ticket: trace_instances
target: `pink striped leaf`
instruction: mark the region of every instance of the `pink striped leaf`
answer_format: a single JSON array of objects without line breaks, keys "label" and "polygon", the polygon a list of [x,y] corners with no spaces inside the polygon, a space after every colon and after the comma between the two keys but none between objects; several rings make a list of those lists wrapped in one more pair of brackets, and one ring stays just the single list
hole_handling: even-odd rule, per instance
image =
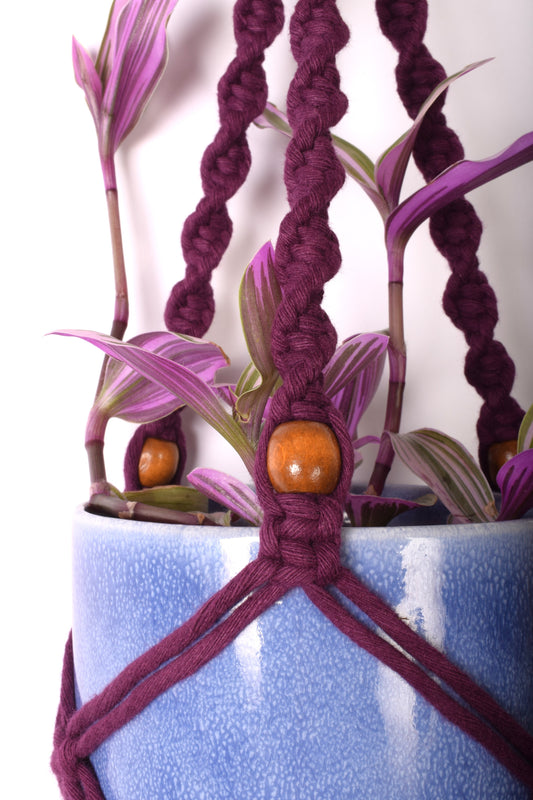
[{"label": "pink striped leaf", "polygon": [[379,364],[383,368],[384,359],[387,350],[389,339],[388,335],[377,333],[365,333],[352,336],[345,340],[336,350],[334,354],[324,369],[324,390],[332,397],[347,386],[351,385],[356,377],[369,368],[377,368],[379,372]]},{"label": "pink striped leaf", "polygon": [[85,49],[84,49],[73,36],[72,45],[72,54],[75,79],[79,86],[84,90],[87,102],[95,123],[98,128],[98,123],[103,94],[101,78],[97,72],[92,59]]},{"label": "pink striped leaf", "polygon": [[236,387],[237,399],[234,407],[251,439],[255,444],[258,440],[267,402],[280,382],[280,377],[273,360],[270,345],[273,320],[281,299],[281,291],[274,274],[274,251],[271,243],[267,242],[254,257],[244,273],[240,288],[239,296],[242,325],[246,343],[252,362],[243,372]]},{"label": "pink striped leaf", "polygon": [[376,163],[376,182],[387,202],[390,212],[398,205],[401,190],[407,166],[411,156],[416,137],[428,111],[435,102],[448,88],[454,81],[491,60],[487,59],[470,65],[439,83],[422,105],[410,129],[405,133],[387,150],[379,157]]},{"label": "pink striped leaf", "polygon": [[107,188],[112,188],[114,180],[113,156],[121,143],[136,125],[154,90],[166,66],[167,54],[166,26],[178,0],[116,0],[112,4],[107,26],[97,59],[95,63],[77,41],[73,39],[73,62],[76,81],[83,89],[96,126],[100,153]]},{"label": "pink striped leaf", "polygon": [[533,404],[525,414],[520,427],[517,440],[517,450],[519,453],[528,449],[533,448]]},{"label": "pink striped leaf", "polygon": [[520,518],[533,507],[533,449],[529,448],[512,457],[499,469],[496,479],[501,492],[501,506],[498,520],[506,520]]},{"label": "pink striped leaf", "polygon": [[[135,423],[145,423],[159,419],[169,414],[181,405],[173,393],[142,376],[127,364],[113,359],[108,362],[103,384],[95,403],[109,417],[113,416]],[[130,343],[147,351],[152,352],[178,363],[194,372],[206,383],[213,383],[218,370],[226,366],[229,360],[218,346],[210,342],[168,332],[151,332],[131,338]]]},{"label": "pink striped leaf", "polygon": [[349,338],[339,347],[324,371],[326,390],[333,403],[342,414],[355,448],[359,446],[357,442],[359,421],[371,402],[378,388],[383,372],[388,344],[388,337],[382,334],[363,334]]},{"label": "pink striped leaf", "polygon": [[485,477],[469,452],[456,440],[438,431],[426,428],[402,435],[387,433],[397,456],[420,478],[427,484],[451,513],[455,522],[493,521],[497,515],[493,494]]},{"label": "pink striped leaf", "polygon": [[362,415],[372,401],[381,379],[385,363],[388,344],[388,336],[381,334],[359,334],[347,339],[337,350],[324,370],[324,388],[334,405],[341,411],[353,442],[357,439],[357,428]]},{"label": "pink striped leaf", "polygon": [[403,512],[416,508],[426,507],[432,505],[436,502],[436,496],[429,494],[423,496],[416,501],[406,500],[402,498],[350,494],[347,499],[346,510],[353,527],[366,527],[387,526],[390,521]]},{"label": "pink striped leaf", "polygon": [[386,244],[389,257],[389,281],[403,282],[403,254],[410,237],[420,224],[448,203],[510,171],[533,160],[533,132],[529,132],[520,138],[498,155],[481,161],[461,161],[453,165],[439,175],[435,179],[412,195],[391,212],[386,223]]},{"label": "pink striped leaf", "polygon": [[245,484],[228,474],[212,469],[197,468],[187,475],[187,479],[197,490],[234,512],[238,517],[246,520],[255,526],[261,526],[263,518],[263,512],[255,492]]},{"label": "pink striped leaf", "polygon": [[229,442],[239,454],[249,471],[253,473],[255,452],[238,423],[232,418],[216,391],[192,370],[165,357],[137,346],[94,331],[74,330],[62,330],[54,332],[60,335],[80,338],[96,346],[108,355],[126,364],[141,375],[175,396],[179,405],[188,405]]},{"label": "pink striped leaf", "polygon": [[276,370],[272,357],[270,346],[272,324],[281,299],[281,291],[274,272],[274,250],[271,243],[267,242],[256,254],[246,269],[240,286],[239,295],[240,311],[243,330],[248,351],[255,366],[263,377],[267,376]]}]

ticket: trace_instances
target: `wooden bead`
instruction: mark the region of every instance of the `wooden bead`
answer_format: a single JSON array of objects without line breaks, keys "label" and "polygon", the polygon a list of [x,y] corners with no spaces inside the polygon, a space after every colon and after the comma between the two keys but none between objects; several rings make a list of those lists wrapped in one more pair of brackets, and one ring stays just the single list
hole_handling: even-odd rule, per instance
[{"label": "wooden bead", "polygon": [[299,493],[310,492],[318,494],[330,494],[336,487],[340,476],[341,466],[341,454],[337,439],[331,428],[322,423],[304,420],[296,420],[280,424],[273,432],[269,441],[267,451],[267,471],[273,487],[279,493]]},{"label": "wooden bead", "polygon": [[149,488],[169,484],[177,470],[179,462],[179,451],[176,443],[150,437],[148,437],[144,443],[139,460],[138,471],[139,478],[141,485],[145,488]]},{"label": "wooden bead", "polygon": [[506,441],[492,444],[488,450],[488,457],[489,475],[492,482],[496,484],[496,476],[500,468],[512,457],[517,453],[517,440],[508,440]]}]

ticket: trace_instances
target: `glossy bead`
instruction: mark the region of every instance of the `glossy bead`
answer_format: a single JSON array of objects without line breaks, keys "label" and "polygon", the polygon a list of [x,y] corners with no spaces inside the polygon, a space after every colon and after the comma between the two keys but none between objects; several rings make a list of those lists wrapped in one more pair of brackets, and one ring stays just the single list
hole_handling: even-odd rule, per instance
[{"label": "glossy bead", "polygon": [[497,473],[503,465],[507,461],[517,453],[517,440],[508,440],[503,442],[495,443],[489,447],[488,454],[488,462],[490,479],[495,483]]},{"label": "glossy bead", "polygon": [[341,466],[341,454],[337,439],[331,428],[322,423],[304,420],[296,420],[280,424],[273,432],[269,441],[267,451],[267,471],[273,487],[279,493],[297,493],[310,492],[318,494],[330,494],[336,487],[340,476]]},{"label": "glossy bead", "polygon": [[169,484],[176,472],[179,462],[179,451],[176,443],[150,437],[148,437],[144,443],[139,460],[138,471],[139,478],[141,485],[145,488],[149,488]]}]

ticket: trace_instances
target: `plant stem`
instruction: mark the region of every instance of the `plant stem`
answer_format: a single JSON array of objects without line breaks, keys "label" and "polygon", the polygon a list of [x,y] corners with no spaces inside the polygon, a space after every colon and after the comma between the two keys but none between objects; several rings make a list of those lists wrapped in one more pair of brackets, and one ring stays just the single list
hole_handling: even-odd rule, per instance
[{"label": "plant stem", "polygon": [[100,494],[91,498],[85,507],[87,511],[105,516],[111,516],[123,519],[128,519],[144,521],[170,523],[188,525],[202,525],[213,526],[217,524],[208,517],[200,513],[195,514],[172,509],[168,509],[137,502],[126,501],[112,495],[104,496]]},{"label": "plant stem", "polygon": [[111,335],[121,340],[127,327],[129,313],[128,292],[122,238],[117,189],[112,187],[106,191],[107,206],[111,237],[115,284],[115,309]]},{"label": "plant stem", "polygon": [[[122,340],[127,327],[129,310],[127,283],[121,229],[117,189],[114,185],[106,189],[106,197],[111,238],[115,286],[115,305],[113,322],[111,328],[111,336]],[[106,475],[105,462],[103,453],[104,443],[103,428],[100,436],[95,437],[91,435],[86,443],[86,448],[89,464],[91,488],[90,492],[91,496],[99,494],[108,495],[109,491]],[[108,358],[106,355],[102,364],[95,396],[97,398],[103,385]],[[88,430],[94,423],[94,416],[95,410],[93,406],[88,422]]]},{"label": "plant stem", "polygon": [[94,439],[86,441],[85,445],[88,458],[91,484],[90,495],[92,497],[96,495],[108,495],[110,492],[109,486],[107,482],[105,464],[103,452],[104,447],[104,443],[103,439]]},{"label": "plant stem", "polygon": [[[404,335],[403,306],[403,282],[399,280],[389,281],[389,385],[384,425],[384,433],[388,431],[395,433],[399,431],[402,410],[406,371],[406,349]],[[394,458],[394,451],[388,437],[383,435],[367,490],[367,494],[381,495]]]},{"label": "plant stem", "polygon": [[[112,249],[115,289],[115,299],[114,316],[111,328],[111,336],[122,340],[127,327],[129,312],[129,307],[127,283],[121,228],[117,188],[112,187],[106,189],[106,196]],[[106,356],[102,366],[96,392],[97,397],[103,384],[107,361]]]}]

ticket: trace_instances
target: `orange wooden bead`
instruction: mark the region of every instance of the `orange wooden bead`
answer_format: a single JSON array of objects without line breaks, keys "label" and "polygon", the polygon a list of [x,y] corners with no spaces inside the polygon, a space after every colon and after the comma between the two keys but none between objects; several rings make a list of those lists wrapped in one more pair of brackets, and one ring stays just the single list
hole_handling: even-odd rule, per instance
[{"label": "orange wooden bead", "polygon": [[322,423],[304,420],[296,420],[280,424],[273,432],[269,441],[267,451],[267,470],[272,485],[278,493],[297,493],[310,492],[318,494],[330,494],[336,487],[340,476],[341,466],[341,454],[337,439],[331,428]]},{"label": "orange wooden bead", "polygon": [[179,462],[179,451],[177,445],[173,442],[157,439],[149,436],[144,443],[139,460],[138,473],[140,482],[143,487],[148,488],[169,484],[176,472]]},{"label": "orange wooden bead", "polygon": [[517,453],[517,440],[508,440],[506,441],[492,444],[489,448],[488,453],[488,462],[490,479],[495,483],[497,473],[502,466],[512,457]]}]

